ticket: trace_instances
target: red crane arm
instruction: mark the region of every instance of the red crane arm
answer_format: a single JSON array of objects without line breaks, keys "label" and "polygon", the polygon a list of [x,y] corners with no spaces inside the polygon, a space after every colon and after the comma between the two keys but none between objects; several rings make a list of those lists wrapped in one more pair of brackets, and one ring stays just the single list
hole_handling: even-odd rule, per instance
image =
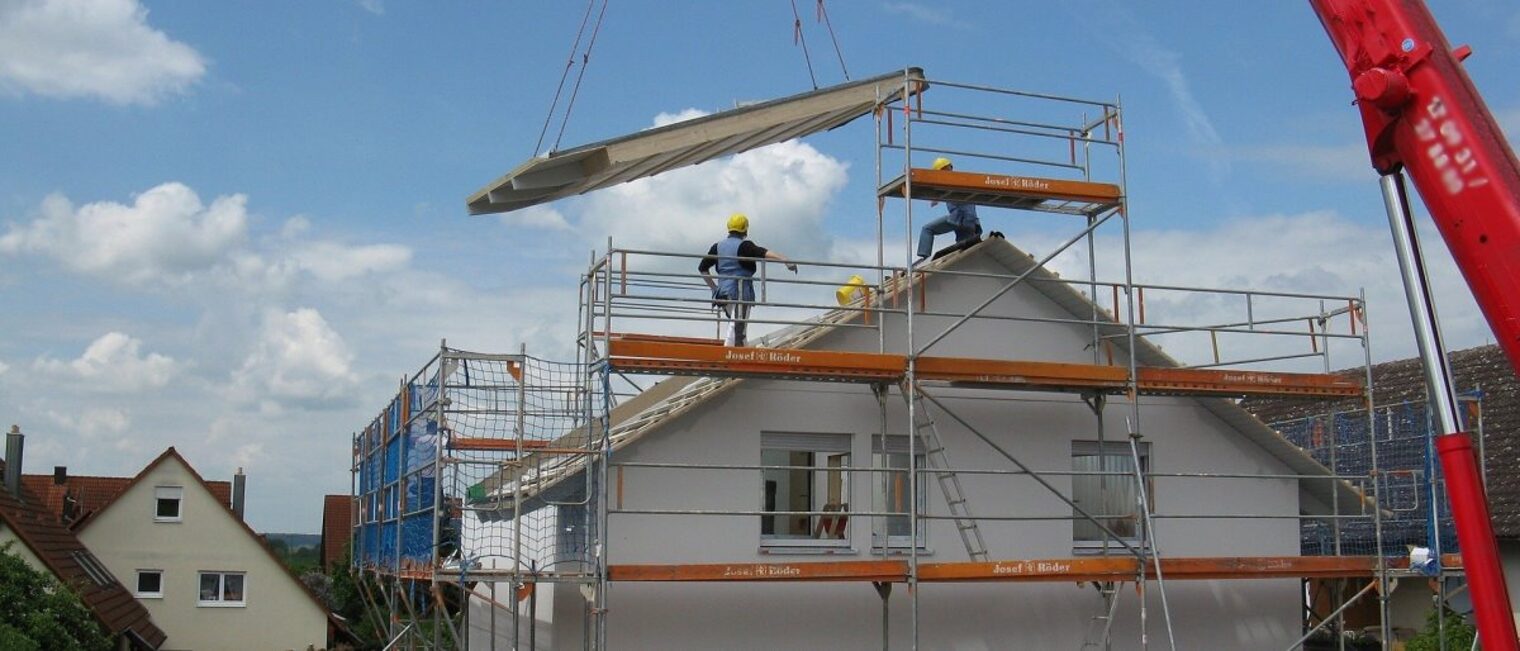
[{"label": "red crane arm", "polygon": [[1347,67],[1363,121],[1373,166],[1385,177],[1385,203],[1390,203],[1390,219],[1401,254],[1401,265],[1432,392],[1431,403],[1447,431],[1436,438],[1483,648],[1502,651],[1520,651],[1482,479],[1469,437],[1458,429],[1452,387],[1423,269],[1412,271],[1407,250],[1418,265],[1418,240],[1409,237],[1410,225],[1398,175],[1401,168],[1412,178],[1457,264],[1516,372],[1520,374],[1520,166],[1488,109],[1460,65],[1470,52],[1466,46],[1453,50],[1422,0],[1309,0]]}]

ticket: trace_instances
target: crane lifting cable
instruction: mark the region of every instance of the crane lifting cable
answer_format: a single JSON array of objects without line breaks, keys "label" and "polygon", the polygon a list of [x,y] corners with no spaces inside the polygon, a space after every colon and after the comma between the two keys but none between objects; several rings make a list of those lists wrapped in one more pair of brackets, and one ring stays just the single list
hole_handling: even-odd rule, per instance
[{"label": "crane lifting cable", "polygon": [[570,117],[586,69],[589,65],[589,58],[598,36],[608,4],[608,0],[603,0],[602,5],[585,51],[582,56],[582,65],[577,74],[577,78],[568,101],[564,118],[561,123],[553,148],[557,151]]},{"label": "crane lifting cable", "polygon": [[572,45],[570,53],[567,57],[567,62],[560,79],[533,152],[534,157],[539,154],[546,134],[558,104],[564,85],[569,73],[575,62],[575,53],[579,50],[580,42],[583,37],[591,12],[595,5],[596,0],[588,0],[588,5]]},{"label": "crane lifting cable", "polygon": [[803,53],[806,65],[812,85],[813,90],[818,90],[818,84],[814,72],[802,28],[802,24],[795,0],[791,0],[791,7],[794,14],[794,45],[800,45]]},{"label": "crane lifting cable", "polygon": [[835,33],[825,7],[825,0],[817,0],[817,11],[818,21],[824,24],[828,32],[842,70],[845,81],[849,81],[850,77]]}]

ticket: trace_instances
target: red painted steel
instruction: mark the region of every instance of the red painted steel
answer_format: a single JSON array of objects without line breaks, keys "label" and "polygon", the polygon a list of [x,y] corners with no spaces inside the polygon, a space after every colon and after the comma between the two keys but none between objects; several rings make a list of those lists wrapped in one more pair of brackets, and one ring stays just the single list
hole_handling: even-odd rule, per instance
[{"label": "red painted steel", "polygon": [[[1460,63],[1470,54],[1470,47],[1452,49],[1427,7],[1419,0],[1309,0],[1348,69],[1364,124],[1373,166],[1384,175],[1404,168],[1412,179],[1515,371],[1520,374],[1520,293],[1513,290],[1520,277],[1520,164]],[[1479,473],[1466,434],[1450,433],[1437,439],[1482,640],[1485,649],[1520,650]]]}]

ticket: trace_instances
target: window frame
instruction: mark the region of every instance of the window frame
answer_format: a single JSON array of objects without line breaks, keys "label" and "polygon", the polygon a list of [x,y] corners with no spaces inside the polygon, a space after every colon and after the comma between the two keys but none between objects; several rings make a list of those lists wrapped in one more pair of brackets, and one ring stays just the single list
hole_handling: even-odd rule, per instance
[{"label": "window frame", "polygon": [[[852,433],[826,432],[761,432],[761,466],[766,466],[765,452],[806,453],[815,455],[811,466],[817,470],[791,472],[830,472],[829,466],[825,465],[830,457],[842,456],[838,477],[840,483],[841,513],[845,518],[842,537],[797,537],[763,533],[767,520],[778,516],[763,515],[759,517],[760,530],[758,539],[761,552],[832,553],[853,551],[853,525],[849,516],[853,490],[850,480],[854,437]],[[765,501],[768,468],[760,470],[759,511],[767,511]],[[784,517],[808,517],[809,530],[816,531],[821,524],[820,519],[831,516],[812,515]],[[828,497],[822,505],[818,504],[818,497],[810,497],[810,511],[825,511]],[[777,508],[776,511],[791,511],[791,508]],[[809,482],[817,482],[816,478],[809,477]]]},{"label": "window frame", "polygon": [[[197,607],[216,608],[242,608],[247,606],[248,588],[247,572],[243,571],[213,570],[200,570],[197,574]],[[234,601],[226,598],[226,580],[227,576],[238,576],[241,580],[241,599]],[[204,578],[209,575],[218,576],[217,587],[218,598],[214,600],[208,600],[203,597]]]},{"label": "window frame", "polygon": [[[879,553],[904,553],[915,546],[921,551],[928,552],[927,540],[928,526],[918,526],[916,541],[910,541],[911,535],[894,535],[890,533],[891,516],[872,517],[872,548]],[[890,459],[889,455],[908,455],[908,436],[903,434],[872,435],[872,468],[897,468],[886,464]],[[888,512],[887,485],[894,477],[908,474],[908,469],[905,465],[900,472],[873,472],[872,491],[872,509],[878,512]],[[925,438],[919,436],[915,451],[916,467],[919,471],[917,478],[917,491],[918,513],[927,513],[927,499],[928,491],[927,474],[923,472],[927,463]],[[911,518],[911,511],[903,511],[900,517]]]},{"label": "window frame", "polygon": [[[184,510],[184,487],[179,485],[161,485],[154,487],[153,516],[154,522],[163,523],[174,523],[183,522]],[[175,504],[175,513],[171,516],[160,515],[161,502],[172,499]]]},{"label": "window frame", "polygon": [[[135,572],[135,580],[133,588],[133,597],[141,599],[164,599],[164,570],[160,569],[137,569]],[[150,592],[142,590],[142,578],[146,575],[157,575],[159,582],[158,590]]]},{"label": "window frame", "polygon": [[[1097,440],[1072,439],[1069,456],[1073,471],[1079,470],[1074,466],[1078,456],[1121,457],[1126,460],[1125,471],[1132,456],[1129,441],[1104,441],[1102,447]],[[1074,555],[1131,554],[1120,542],[1104,537],[1093,538],[1077,538],[1077,528],[1081,522],[1089,522],[1073,511],[1073,522],[1071,534],[1072,546]],[[1154,462],[1153,450],[1150,442],[1139,442],[1138,450],[1148,509],[1154,513],[1156,501],[1153,478],[1149,474],[1152,470]],[[1136,535],[1117,538],[1141,550],[1150,548],[1150,541],[1145,538],[1146,526],[1142,520],[1144,514],[1137,509],[1133,515],[1136,519]],[[1080,504],[1075,484],[1070,492],[1072,501]],[[1073,485],[1079,479],[1079,475],[1072,475]]]}]

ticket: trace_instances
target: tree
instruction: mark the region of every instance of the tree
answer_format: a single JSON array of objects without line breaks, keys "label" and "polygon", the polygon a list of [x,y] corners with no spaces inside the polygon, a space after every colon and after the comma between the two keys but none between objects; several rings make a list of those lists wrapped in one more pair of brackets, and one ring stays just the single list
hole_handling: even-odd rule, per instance
[{"label": "tree", "polygon": [[11,551],[12,542],[0,546],[0,649],[79,649],[85,651],[111,651],[113,647],[109,634],[94,620],[91,613],[74,592],[62,585],[49,574],[34,569]]},{"label": "tree", "polygon": [[1448,607],[1443,607],[1444,615],[1434,608],[1427,615],[1426,627],[1408,642],[1405,648],[1409,651],[1437,651],[1443,647],[1441,641],[1443,630],[1441,619],[1444,619],[1445,650],[1463,651],[1473,648],[1473,642],[1476,636],[1476,629],[1462,616]]}]

